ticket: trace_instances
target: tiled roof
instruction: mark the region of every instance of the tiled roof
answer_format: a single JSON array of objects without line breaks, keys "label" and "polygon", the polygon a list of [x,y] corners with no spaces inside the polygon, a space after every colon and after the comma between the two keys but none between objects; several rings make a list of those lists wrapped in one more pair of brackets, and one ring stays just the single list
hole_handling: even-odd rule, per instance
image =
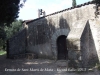
[{"label": "tiled roof", "polygon": [[31,19],[29,20],[24,20],[23,23],[25,22],[26,23],[34,20],[35,19]]},{"label": "tiled roof", "polygon": [[26,22],[27,24],[34,21],[38,20],[45,17],[53,15],[66,11],[71,10],[77,8],[79,8],[86,5],[93,4],[96,2],[94,1],[90,1],[76,6],[74,7],[72,7],[59,11],[53,13],[39,18],[37,18],[33,20]]}]

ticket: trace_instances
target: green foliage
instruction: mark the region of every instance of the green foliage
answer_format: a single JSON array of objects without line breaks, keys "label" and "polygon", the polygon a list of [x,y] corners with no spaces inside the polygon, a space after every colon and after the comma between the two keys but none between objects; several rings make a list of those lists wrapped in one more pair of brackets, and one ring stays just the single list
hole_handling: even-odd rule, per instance
[{"label": "green foliage", "polygon": [[[3,30],[2,28],[0,31],[1,34],[0,35],[0,50],[6,50],[6,40],[12,37],[13,36],[22,29],[22,20],[17,20],[13,22],[12,21],[12,25],[11,23],[9,27],[7,26],[6,25]],[[2,40],[2,38],[3,38],[3,39]]]},{"label": "green foliage", "polygon": [[73,7],[77,5],[76,2],[76,0],[72,0],[72,5]]},{"label": "green foliage", "polygon": [[92,0],[96,2],[96,4],[100,4],[100,0]]},{"label": "green foliage", "polygon": [[[8,25],[13,22],[16,18],[18,18],[19,11],[20,5],[23,5],[21,4],[20,4],[20,0],[0,0],[0,27],[3,26],[4,26],[5,22],[7,26]],[[25,1],[27,0],[22,0]]]},{"label": "green foliage", "polygon": [[6,34],[3,28],[0,27],[0,39],[5,40],[6,38]]},{"label": "green foliage", "polygon": [[7,54],[6,53],[6,51],[2,51],[1,49],[0,54],[1,55]]},{"label": "green foliage", "polygon": [[[6,39],[10,38],[10,37],[18,31],[20,30],[21,22],[20,20],[20,22],[15,20],[17,19],[15,18],[18,18],[19,11],[20,7],[24,7],[23,6],[26,1],[26,0],[0,0],[0,50],[3,49],[5,49],[6,43]],[[20,2],[22,1],[22,3]],[[8,27],[9,26],[11,27]]]},{"label": "green foliage", "polygon": [[6,35],[6,33],[3,28],[0,27],[0,50],[3,50],[5,45]]},{"label": "green foliage", "polygon": [[8,40],[10,38],[22,29],[22,20],[17,20],[11,23],[13,24],[10,24],[10,27],[5,26],[7,27],[5,27],[5,30],[7,37]]},{"label": "green foliage", "polygon": [[6,26],[9,26],[12,22],[16,20],[17,17],[18,19],[19,9],[19,8],[23,6],[23,3],[19,2],[22,1],[25,3],[26,0],[0,0],[0,39],[4,39],[3,40],[6,38],[6,34],[4,30],[5,25]]},{"label": "green foliage", "polygon": [[3,43],[4,43],[2,39],[0,39],[0,52],[3,48]]},{"label": "green foliage", "polygon": [[6,49],[6,40],[0,39],[0,51],[3,50],[5,51]]}]

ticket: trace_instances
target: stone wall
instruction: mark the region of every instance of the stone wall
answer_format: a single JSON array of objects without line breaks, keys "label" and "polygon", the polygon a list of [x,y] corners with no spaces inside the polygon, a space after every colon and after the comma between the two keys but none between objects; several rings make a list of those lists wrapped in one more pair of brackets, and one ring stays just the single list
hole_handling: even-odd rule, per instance
[{"label": "stone wall", "polygon": [[[69,63],[68,63],[70,67],[73,67],[74,64],[74,67],[89,67],[95,65],[97,61],[98,63],[98,57],[100,62],[100,40],[99,36],[100,26],[100,16],[98,19],[97,16],[95,14],[95,4],[91,3],[90,4],[86,3],[86,4],[76,6],[75,8],[73,7],[48,15],[44,17],[38,18],[29,22],[27,22],[24,26],[27,28],[23,30],[15,36],[9,40],[8,44],[8,53],[10,57],[17,54],[30,53],[34,53],[39,56],[37,57],[40,58],[54,59],[57,60],[58,52],[57,42],[57,38],[62,35],[65,35],[66,37],[67,43],[68,57]],[[92,62],[94,63],[91,63]]]},{"label": "stone wall", "polygon": [[7,52],[8,58],[13,58],[15,56],[13,55],[24,54],[25,53],[26,47],[26,29],[24,29],[22,30],[16,34],[16,35],[9,39],[7,43],[8,45]]},{"label": "stone wall", "polygon": [[[77,41],[73,42],[72,43],[78,46],[78,50],[82,49],[80,47],[80,39],[85,26],[85,23],[90,19],[94,18],[95,16],[95,11],[94,6],[96,5],[92,4],[88,4],[90,5],[87,5],[75,8],[70,10],[71,9],[65,10],[63,10],[59,12],[51,14],[52,15],[48,15],[45,17],[40,18],[27,23],[28,27],[28,32],[27,36],[28,46],[27,52],[33,52],[37,54],[38,56],[38,57],[42,58],[46,58],[57,59],[57,48],[56,41],[59,36],[64,35],[68,36],[68,40],[73,40],[70,38],[72,38]],[[75,36],[70,36],[73,34]],[[73,47],[72,48],[73,50]]]},{"label": "stone wall", "polygon": [[92,45],[91,49],[92,47],[94,50],[95,47],[96,51],[95,53],[97,53],[99,61],[100,63],[100,15],[98,15],[98,18],[89,20],[90,27],[93,39],[94,44],[94,49],[93,47]]},{"label": "stone wall", "polygon": [[91,66],[95,66],[98,62],[99,64],[99,60],[98,55],[99,57],[96,47],[94,40],[93,35],[91,31],[92,31],[90,28],[90,24],[89,27],[89,57],[88,61],[89,67]]},{"label": "stone wall", "polygon": [[88,65],[89,53],[89,25],[86,25],[82,34],[81,41],[81,50],[82,62],[83,66],[87,66]]},{"label": "stone wall", "polygon": [[95,44],[92,32],[90,31],[92,31],[90,27],[89,21],[88,21],[82,34],[81,39],[81,50],[82,62],[82,66],[86,67],[95,66],[97,62],[98,64],[99,61],[98,56]]}]

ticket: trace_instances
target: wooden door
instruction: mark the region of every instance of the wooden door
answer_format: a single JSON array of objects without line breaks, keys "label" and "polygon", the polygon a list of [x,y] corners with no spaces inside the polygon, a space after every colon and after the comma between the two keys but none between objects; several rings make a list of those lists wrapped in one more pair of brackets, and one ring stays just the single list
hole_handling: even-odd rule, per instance
[{"label": "wooden door", "polygon": [[58,37],[57,42],[58,56],[58,60],[62,60],[63,59],[64,60],[68,58],[68,54],[66,42],[66,36],[62,35],[63,36]]}]

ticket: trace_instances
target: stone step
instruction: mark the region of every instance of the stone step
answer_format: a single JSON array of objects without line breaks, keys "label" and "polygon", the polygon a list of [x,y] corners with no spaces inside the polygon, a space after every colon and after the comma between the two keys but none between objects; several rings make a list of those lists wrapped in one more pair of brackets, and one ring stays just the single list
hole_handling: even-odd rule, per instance
[{"label": "stone step", "polygon": [[58,60],[54,63],[56,64],[58,68],[62,68],[63,66],[63,68],[68,67],[68,61],[66,60]]}]

